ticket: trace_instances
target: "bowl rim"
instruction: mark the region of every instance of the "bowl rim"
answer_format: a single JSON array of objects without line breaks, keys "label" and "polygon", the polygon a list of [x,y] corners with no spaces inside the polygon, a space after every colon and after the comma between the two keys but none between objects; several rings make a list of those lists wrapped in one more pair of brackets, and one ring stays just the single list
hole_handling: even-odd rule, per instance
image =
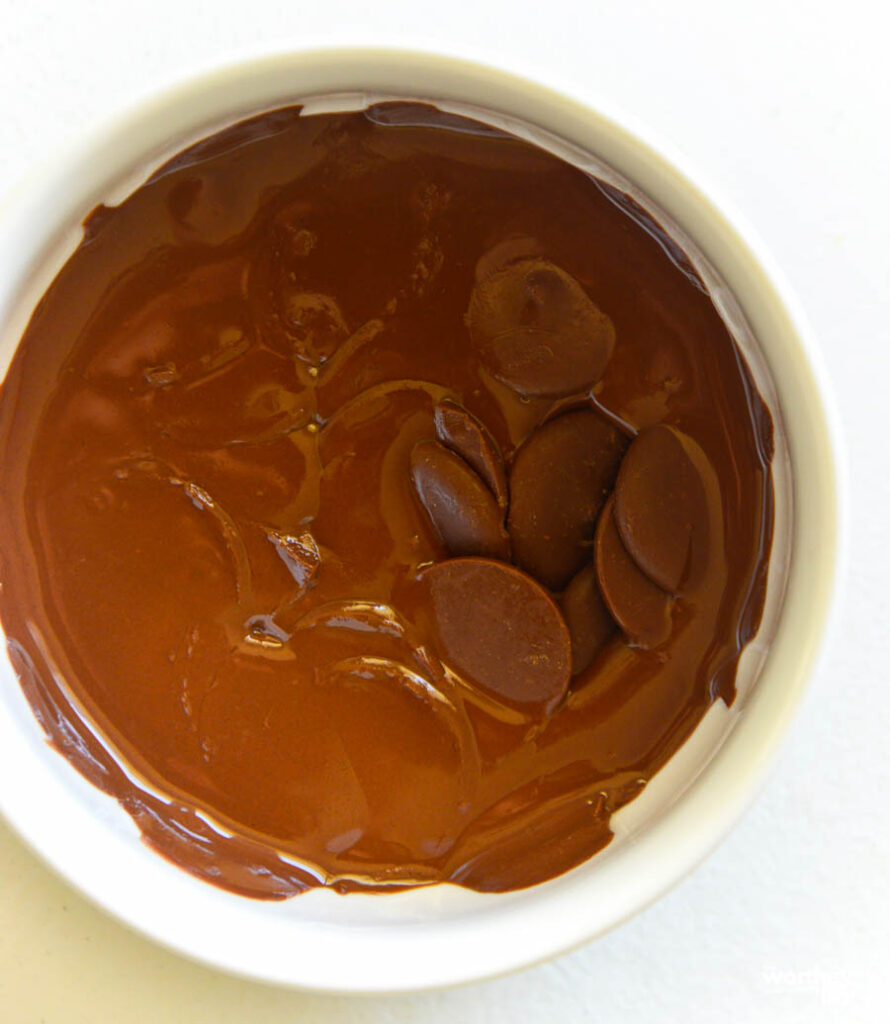
[{"label": "bowl rim", "polygon": [[[140,125],[187,106],[188,97],[215,89],[229,95],[247,79],[275,81],[323,64],[328,72],[382,80],[392,68],[403,81],[419,75],[416,96],[462,99],[498,110],[483,94],[522,97],[538,116],[529,118],[565,138],[591,124],[611,137],[610,162],[634,181],[636,172],[659,179],[654,199],[683,226],[682,208],[694,207],[701,229],[689,231],[735,290],[741,275],[781,322],[783,340],[777,352],[767,352],[789,436],[794,484],[794,550],[779,627],[760,679],[731,732],[700,775],[664,813],[597,873],[597,885],[576,868],[569,885],[549,883],[525,891],[529,895],[464,920],[432,923],[405,930],[316,928],[297,956],[263,959],[252,932],[215,936],[152,912],[147,899],[82,855],[91,843],[109,841],[108,827],[70,806],[61,816],[34,807],[34,792],[0,786],[0,812],[44,861],[92,901],[140,933],[195,960],[246,977],[336,994],[399,992],[444,987],[504,974],[568,951],[610,930],[653,902],[693,869],[727,833],[760,788],[814,669],[837,604],[837,586],[844,549],[847,493],[839,420],[824,364],[796,297],[759,239],[714,187],[671,146],[603,96],[554,82],[550,73],[521,74],[507,62],[413,45],[330,44],[326,41],[244,54],[179,78],[82,134],[25,180],[0,212],[0,279],[5,239],[25,240],[36,205],[55,195],[93,163],[114,156],[116,142]],[[217,918],[218,891],[189,878],[176,879],[159,869],[144,872],[190,906]],[[31,757],[0,701],[0,772],[9,780],[21,772],[19,757]],[[52,771],[37,766],[41,795],[52,800],[63,788]],[[260,930],[284,939],[288,932],[258,917]],[[66,829],[86,830],[75,845],[66,843]],[[547,112],[559,109],[561,127],[549,125]],[[56,225],[67,222],[64,211],[53,218]],[[233,909],[225,919],[246,920]],[[16,281],[7,290],[13,297],[20,289]],[[5,301],[0,280],[0,314]]]}]

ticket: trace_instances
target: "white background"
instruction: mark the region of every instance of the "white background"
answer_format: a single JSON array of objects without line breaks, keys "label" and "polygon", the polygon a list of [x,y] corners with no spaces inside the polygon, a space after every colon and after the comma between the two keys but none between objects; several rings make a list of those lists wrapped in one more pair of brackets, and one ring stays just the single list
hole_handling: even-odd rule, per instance
[{"label": "white background", "polygon": [[581,1021],[658,1022],[882,1021],[890,1019],[890,829],[888,823],[890,709],[890,332],[890,77],[885,4],[876,0],[670,0],[454,0],[439,7],[418,0],[156,1],[150,5],[111,1],[0,0],[0,194],[65,137],[161,82],[240,49],[322,36],[383,42],[399,39],[455,50],[466,44],[581,94],[624,108],[686,155],[762,236],[804,302],[834,382],[846,435],[851,513],[844,600],[833,639],[770,782],[752,810],[714,856],[669,896],[620,930],[572,955],[513,977],[447,993],[354,1000],[309,996],[231,979],[192,965],[128,933],[57,880],[0,824],[0,1018],[5,1024],[137,1022],[354,1022],[358,1024]]}]

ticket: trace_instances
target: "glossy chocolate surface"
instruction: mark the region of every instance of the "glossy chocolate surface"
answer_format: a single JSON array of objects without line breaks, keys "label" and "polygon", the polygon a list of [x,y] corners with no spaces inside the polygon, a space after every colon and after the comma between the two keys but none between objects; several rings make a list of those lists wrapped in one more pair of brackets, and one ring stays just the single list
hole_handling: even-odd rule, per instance
[{"label": "glossy chocolate surface", "polygon": [[771,419],[713,302],[676,244],[628,197],[526,142],[427,106],[403,103],[307,118],[291,107],[246,120],[179,154],[117,208],[98,207],[85,222],[84,239],[37,307],[0,393],[0,615],[20,682],[51,743],[90,781],[119,800],[153,848],[211,883],[257,898],[283,898],[312,886],[380,890],[449,880],[481,891],[509,890],[542,881],[581,863],[610,841],[609,815],[639,793],[719,697],[732,702],[738,653],[759,625],[772,527]]}]

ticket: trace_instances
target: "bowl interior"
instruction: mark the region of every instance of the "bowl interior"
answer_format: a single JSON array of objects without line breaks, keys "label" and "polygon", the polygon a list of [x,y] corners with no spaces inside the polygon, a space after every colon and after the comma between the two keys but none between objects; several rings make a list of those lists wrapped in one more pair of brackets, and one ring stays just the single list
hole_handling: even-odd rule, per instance
[{"label": "bowl interior", "polygon": [[802,691],[825,622],[834,571],[837,515],[832,440],[814,360],[772,272],[716,208],[676,167],[616,121],[545,87],[491,68],[433,55],[379,50],[330,50],[261,58],[202,76],[164,92],[91,136],[28,181],[0,218],[0,372],[4,372],[38,299],[80,239],[80,221],[98,202],[117,203],[163,161],[188,144],[244,116],[285,103],[305,101],[307,112],[353,109],[387,98],[418,98],[502,126],[621,186],[655,214],[691,256],[734,335],[774,416],[776,517],[766,610],[760,631],[743,656],[738,675],[739,694],[731,709],[716,701],[692,737],[640,796],[611,819],[616,838],[604,852],[566,875],[532,889],[500,895],[478,894],[448,884],[384,897],[315,890],[279,905],[249,901],[195,880],[144,847],[131,820],[114,802],[91,787],[48,747],[5,658],[0,661],[0,770],[4,779],[0,809],[43,856],[87,895],[145,933],[191,956],[239,973],[312,988],[342,991],[405,990],[485,977],[534,962],[600,934],[656,897],[692,867],[723,834],[751,795]]}]

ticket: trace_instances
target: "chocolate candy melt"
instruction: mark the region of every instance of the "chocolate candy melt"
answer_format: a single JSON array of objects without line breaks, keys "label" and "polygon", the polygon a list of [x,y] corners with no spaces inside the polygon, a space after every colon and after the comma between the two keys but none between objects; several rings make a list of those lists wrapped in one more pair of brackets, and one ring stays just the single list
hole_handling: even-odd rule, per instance
[{"label": "chocolate candy melt", "polygon": [[614,500],[610,499],[602,511],[595,536],[595,561],[600,590],[611,615],[632,641],[640,647],[649,648],[658,646],[666,641],[671,631],[672,598],[646,577],[631,558],[623,545],[614,517]]},{"label": "chocolate candy melt", "polygon": [[[297,106],[256,115],[178,154],[116,208],[100,207],[34,313],[0,391],[0,618],[22,687],[53,747],[129,813],[152,848],[201,878],[244,895],[278,900],[315,886],[376,891],[448,881],[487,892],[538,884],[583,862],[611,840],[610,819],[678,749],[717,697],[732,702],[737,658],[760,621],[772,527],[769,415],[727,329],[679,244],[627,196],[525,141],[428,106],[398,102],[350,113],[303,116]],[[615,517],[600,510],[614,492]]]},{"label": "chocolate candy melt", "polygon": [[509,542],[503,527],[503,514],[493,496],[476,473],[458,456],[434,440],[416,444],[411,457],[412,478],[418,495],[440,540],[451,555],[475,555],[506,559],[509,555]]},{"label": "chocolate candy melt", "polygon": [[467,411],[454,402],[446,399],[437,404],[435,411],[435,422],[437,435],[440,441],[461,456],[474,469],[489,488],[501,507],[506,508],[508,499],[507,480],[503,457],[495,441],[486,427]]},{"label": "chocolate candy melt", "polygon": [[565,270],[544,259],[526,259],[511,263],[481,279],[474,290],[467,316],[467,323],[483,359],[497,378],[521,394],[529,396],[558,397],[582,391],[600,378],[615,345],[615,332],[611,321],[591,300],[578,283]]},{"label": "chocolate candy melt", "polygon": [[672,593],[679,593],[688,580],[694,560],[700,565],[706,554],[708,543],[708,514],[705,490],[700,467],[707,460],[694,441],[669,425],[657,425],[639,434],[630,447],[622,463],[615,489],[615,521],[625,547],[638,566],[661,588]]},{"label": "chocolate candy melt", "polygon": [[569,633],[554,600],[532,579],[515,568],[492,560],[467,558],[437,564],[423,574],[430,596],[438,645],[445,663],[453,665],[466,681],[505,702],[533,711],[551,709],[564,695],[569,682],[571,658]]},{"label": "chocolate candy melt", "polygon": [[613,485],[627,442],[623,435],[600,415],[588,408],[562,414],[540,427],[516,453],[510,475],[511,498],[508,526],[516,563],[552,590],[561,591],[591,556],[593,536],[597,517]]},{"label": "chocolate candy melt", "polygon": [[600,591],[595,563],[593,561],[573,578],[561,596],[560,606],[570,634],[572,657],[572,674],[576,675],[586,668],[615,631],[615,622],[605,605]]}]

